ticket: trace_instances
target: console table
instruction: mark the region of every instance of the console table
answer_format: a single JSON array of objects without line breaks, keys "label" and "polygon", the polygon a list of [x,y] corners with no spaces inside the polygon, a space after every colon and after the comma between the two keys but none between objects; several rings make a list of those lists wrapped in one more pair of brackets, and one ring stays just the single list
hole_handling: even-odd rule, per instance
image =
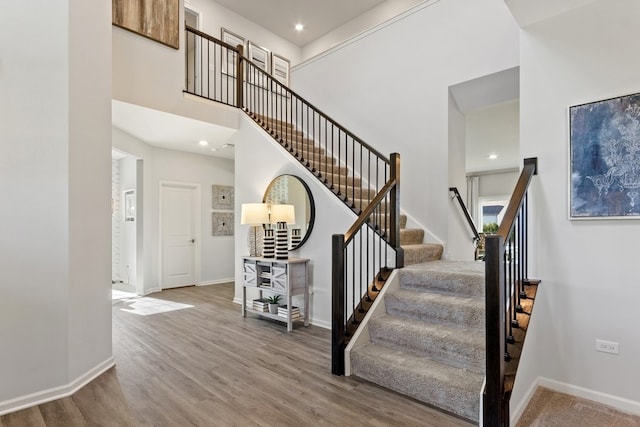
[{"label": "console table", "polygon": [[[309,259],[296,258],[280,259],[256,257],[243,257],[243,277],[242,316],[246,317],[247,312],[287,323],[287,331],[292,331],[294,321],[303,321],[306,327],[309,323],[309,301],[308,268]],[[255,310],[252,305],[247,307],[247,288],[259,290],[259,298],[263,298],[263,292],[280,295],[284,297],[287,308],[285,318],[281,315]],[[304,301],[300,317],[296,319],[292,318],[292,296],[303,295]]]}]

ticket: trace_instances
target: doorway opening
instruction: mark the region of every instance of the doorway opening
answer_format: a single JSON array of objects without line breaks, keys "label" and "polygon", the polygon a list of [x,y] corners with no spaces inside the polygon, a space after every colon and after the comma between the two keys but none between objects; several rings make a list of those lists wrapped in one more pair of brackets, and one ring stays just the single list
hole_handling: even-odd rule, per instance
[{"label": "doorway opening", "polygon": [[[201,43],[197,43],[195,37],[186,37],[187,63],[187,70],[188,70],[186,78],[187,92],[196,93],[195,89],[201,87]],[[201,17],[199,12],[185,6],[184,10],[185,16],[185,24],[191,28],[200,29]]]},{"label": "doorway opening", "polygon": [[141,294],[142,282],[138,267],[141,263],[141,242],[139,237],[142,227],[142,196],[141,175],[142,160],[116,149],[112,149],[112,202],[111,206],[112,222],[112,287],[114,291]]}]

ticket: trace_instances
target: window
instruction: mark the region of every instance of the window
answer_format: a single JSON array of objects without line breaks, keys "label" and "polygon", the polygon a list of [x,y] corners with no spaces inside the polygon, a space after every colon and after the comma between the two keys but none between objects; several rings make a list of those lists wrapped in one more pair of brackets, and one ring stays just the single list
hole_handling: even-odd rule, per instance
[{"label": "window", "polygon": [[509,196],[501,196],[497,197],[485,197],[479,199],[478,208],[478,231],[485,233],[495,233],[501,221],[509,201]]}]

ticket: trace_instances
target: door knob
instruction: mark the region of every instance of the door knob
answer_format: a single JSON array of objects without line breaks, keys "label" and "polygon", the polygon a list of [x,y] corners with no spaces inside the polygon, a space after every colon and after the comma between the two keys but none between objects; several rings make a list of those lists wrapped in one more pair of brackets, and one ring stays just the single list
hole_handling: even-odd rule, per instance
[{"label": "door knob", "polygon": [[195,239],[191,239],[191,243],[195,243]]}]

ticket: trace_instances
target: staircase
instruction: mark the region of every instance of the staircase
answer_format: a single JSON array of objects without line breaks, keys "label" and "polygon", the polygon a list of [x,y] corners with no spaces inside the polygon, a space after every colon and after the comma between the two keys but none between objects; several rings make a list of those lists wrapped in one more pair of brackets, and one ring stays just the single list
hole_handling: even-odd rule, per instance
[{"label": "staircase", "polygon": [[[329,153],[322,147],[318,146],[313,139],[307,138],[303,131],[297,129],[291,124],[256,114],[249,114],[262,128],[272,136],[294,157],[311,172],[357,215],[368,205],[375,195],[375,190],[366,187],[359,177],[354,176],[348,167],[337,164],[337,159]],[[405,265],[417,264],[441,259],[443,247],[440,243],[424,243],[425,233],[423,229],[415,228],[406,228],[407,222],[407,215],[400,215],[400,244],[405,252]],[[386,212],[386,207],[383,203],[382,209]]]},{"label": "staircase", "polygon": [[[234,60],[235,68],[216,67],[216,74],[205,87],[188,87],[185,92],[242,109],[356,214],[357,218],[346,233],[332,235],[332,304],[331,369],[336,376],[351,373],[478,423],[482,379],[486,370],[483,404],[484,425],[509,425],[509,400],[537,284],[527,276],[527,191],[533,175],[537,174],[537,158],[526,159],[505,217],[497,233],[487,239],[485,283],[484,263],[440,261],[443,246],[425,242],[424,230],[406,228],[407,218],[399,212],[400,176],[400,154],[383,155],[243,56],[243,49],[232,47],[215,38],[186,26],[187,43],[202,46],[207,56]],[[187,81],[195,81],[196,70],[187,59]],[[499,275],[508,267],[514,271],[506,278]],[[393,270],[389,267],[409,267]]]},{"label": "staircase", "polygon": [[480,394],[485,371],[484,300],[484,263],[456,261],[436,261],[412,266],[396,271],[395,283],[389,283],[387,291],[381,293],[382,301],[375,307],[382,313],[373,315],[367,325],[370,341],[362,345],[355,345],[350,354],[351,374],[396,391],[474,422],[478,423]]}]

